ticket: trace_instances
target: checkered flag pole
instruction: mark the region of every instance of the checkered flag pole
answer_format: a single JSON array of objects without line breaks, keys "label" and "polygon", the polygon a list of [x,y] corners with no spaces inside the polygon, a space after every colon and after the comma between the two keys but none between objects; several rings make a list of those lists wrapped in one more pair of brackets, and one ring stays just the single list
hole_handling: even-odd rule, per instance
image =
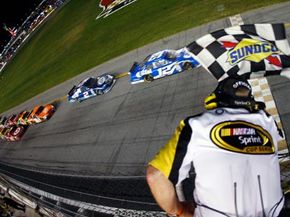
[{"label": "checkered flag pole", "polygon": [[241,75],[247,78],[254,78],[272,75],[282,75],[290,78],[290,50],[286,35],[284,24],[250,24],[246,25],[235,26],[219,30],[201,37],[187,46],[187,48],[206,70],[207,70],[219,81],[220,81],[230,76]]}]

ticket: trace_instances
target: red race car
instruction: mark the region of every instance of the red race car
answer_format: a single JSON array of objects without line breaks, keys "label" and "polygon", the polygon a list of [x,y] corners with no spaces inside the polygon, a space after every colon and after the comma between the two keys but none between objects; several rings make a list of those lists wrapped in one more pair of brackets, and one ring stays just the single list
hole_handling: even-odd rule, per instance
[{"label": "red race car", "polygon": [[17,123],[19,116],[15,114],[13,114],[7,118],[6,125],[8,127],[10,127],[14,125],[17,125]]},{"label": "red race car", "polygon": [[6,140],[9,141],[18,141],[22,138],[28,127],[27,125],[21,125],[17,126],[15,125],[11,127],[5,132],[5,134],[3,135]]}]

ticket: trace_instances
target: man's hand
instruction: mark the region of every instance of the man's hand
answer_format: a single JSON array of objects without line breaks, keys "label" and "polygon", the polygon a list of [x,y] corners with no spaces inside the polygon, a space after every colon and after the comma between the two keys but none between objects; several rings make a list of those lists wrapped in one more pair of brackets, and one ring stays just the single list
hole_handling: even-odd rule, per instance
[{"label": "man's hand", "polygon": [[175,188],[168,178],[161,172],[157,169],[149,165],[147,169],[147,182],[153,195],[153,196],[158,204],[164,211],[170,215],[175,216],[173,215],[180,217],[193,217],[194,210],[193,205],[190,205],[186,203],[181,203],[178,199],[175,190]]},{"label": "man's hand", "polygon": [[180,216],[179,214],[179,217],[193,217],[194,211],[194,207],[192,203],[190,203],[182,202],[184,212],[183,210],[183,212]]}]

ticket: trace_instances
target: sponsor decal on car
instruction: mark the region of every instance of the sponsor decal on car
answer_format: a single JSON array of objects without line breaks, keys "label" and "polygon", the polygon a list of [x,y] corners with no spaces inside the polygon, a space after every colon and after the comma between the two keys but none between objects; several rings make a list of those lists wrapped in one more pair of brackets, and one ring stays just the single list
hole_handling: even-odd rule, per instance
[{"label": "sponsor decal on car", "polygon": [[136,2],[138,0],[100,0],[99,5],[103,10],[97,17],[96,19],[98,19],[102,17],[105,18],[117,11],[131,4],[132,3]]},{"label": "sponsor decal on car", "polygon": [[261,127],[247,122],[241,121],[229,121],[220,123],[213,127],[210,134],[211,139],[215,145],[223,149],[234,152],[249,154],[273,154],[275,151],[275,149],[271,135],[265,130]]},{"label": "sponsor decal on car", "polygon": [[15,136],[19,134],[21,130],[21,127],[17,127],[14,132],[13,135]]},{"label": "sponsor decal on car", "polygon": [[267,41],[263,41],[252,39],[246,38],[239,42],[240,43],[226,42],[227,41],[222,42],[224,48],[228,49],[228,56],[227,61],[232,66],[236,65],[243,60],[249,60],[247,61],[257,62],[257,63],[265,59],[266,59],[270,62],[269,63],[274,65],[280,67],[282,66],[281,62],[277,55],[282,53],[276,46],[271,43]]}]

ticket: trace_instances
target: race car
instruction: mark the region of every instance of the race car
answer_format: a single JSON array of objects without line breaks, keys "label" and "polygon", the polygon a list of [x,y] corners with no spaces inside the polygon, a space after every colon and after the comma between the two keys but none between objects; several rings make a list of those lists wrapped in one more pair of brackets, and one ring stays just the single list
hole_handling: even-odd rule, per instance
[{"label": "race car", "polygon": [[3,136],[5,140],[10,141],[18,141],[22,138],[28,127],[27,125],[23,126],[24,125],[20,125],[18,126],[15,125],[9,128],[5,129],[5,132]]},{"label": "race car", "polygon": [[146,81],[150,82],[156,79],[175,74],[179,73],[190,68],[195,68],[201,65],[195,60],[187,49],[188,48],[183,48],[178,50],[163,50],[152,54],[146,57],[143,61],[139,63],[135,62],[131,68],[129,72],[130,76],[130,83],[134,84]]},{"label": "race car", "polygon": [[80,83],[72,88],[68,93],[68,100],[69,102],[73,102],[77,101],[81,102],[87,99],[95,96],[104,94],[110,91],[114,85],[116,81],[116,79],[114,75],[109,74],[105,74],[96,78],[94,77],[89,77],[80,82]]},{"label": "race car", "polygon": [[27,118],[26,122],[29,124],[35,124],[43,122],[51,118],[55,111],[55,107],[51,104],[46,104],[48,105],[40,105],[35,107],[30,113]]},{"label": "race car", "polygon": [[11,127],[12,126],[17,125],[18,117],[18,115],[14,114],[10,115],[7,119],[6,124],[7,127]]},{"label": "race car", "polygon": [[7,118],[4,116],[3,115],[0,119],[0,127],[2,127],[6,126]]},{"label": "race car", "polygon": [[27,120],[30,114],[30,112],[28,111],[22,111],[18,116],[17,125],[27,125],[29,124]]},{"label": "race car", "polygon": [[5,136],[9,129],[8,127],[1,126],[0,129],[0,137],[1,139],[5,139]]}]

